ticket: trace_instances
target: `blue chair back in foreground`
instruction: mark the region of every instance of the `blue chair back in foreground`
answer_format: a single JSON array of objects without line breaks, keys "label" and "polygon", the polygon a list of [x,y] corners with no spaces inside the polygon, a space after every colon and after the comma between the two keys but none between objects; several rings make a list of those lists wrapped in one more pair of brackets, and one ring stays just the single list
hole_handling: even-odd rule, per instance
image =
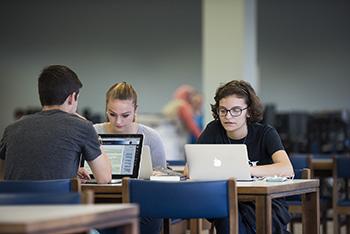
[{"label": "blue chair back in foreground", "polygon": [[80,192],[80,186],[81,184],[79,178],[71,178],[73,179],[68,179],[46,180],[8,180],[0,181],[0,193],[39,193],[37,192],[44,193],[51,193],[74,192]]},{"label": "blue chair back in foreground", "polygon": [[123,202],[129,203],[137,203],[140,207],[140,216],[142,217],[175,219],[176,218],[190,219],[203,218],[229,218],[230,222],[230,233],[238,233],[238,208],[236,183],[234,179],[218,181],[184,181],[176,182],[154,181],[131,179],[124,178],[123,181]]},{"label": "blue chair back in foreground", "polygon": [[[91,192],[77,193],[79,192],[65,192],[63,193],[0,193],[0,205],[46,205],[53,204],[57,205],[70,204],[74,204],[89,203],[93,200]],[[89,198],[85,197],[88,196]]]}]

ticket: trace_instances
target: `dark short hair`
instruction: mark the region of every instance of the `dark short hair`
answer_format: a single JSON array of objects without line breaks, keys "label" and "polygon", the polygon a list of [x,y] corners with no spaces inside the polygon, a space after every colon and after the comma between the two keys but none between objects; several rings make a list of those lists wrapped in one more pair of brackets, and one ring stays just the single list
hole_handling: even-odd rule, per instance
[{"label": "dark short hair", "polygon": [[251,123],[261,121],[263,117],[263,106],[259,98],[252,87],[248,82],[241,80],[233,80],[217,88],[216,93],[214,99],[216,103],[211,105],[212,114],[215,119],[219,119],[218,110],[220,100],[228,96],[235,95],[240,98],[244,99],[248,107],[249,116],[246,120]]},{"label": "dark short hair", "polygon": [[58,105],[62,105],[68,96],[75,92],[77,94],[82,86],[82,84],[78,77],[76,73],[69,68],[65,66],[61,65],[51,65],[45,68],[44,68],[40,75],[38,79],[38,88],[40,100],[42,106]]}]

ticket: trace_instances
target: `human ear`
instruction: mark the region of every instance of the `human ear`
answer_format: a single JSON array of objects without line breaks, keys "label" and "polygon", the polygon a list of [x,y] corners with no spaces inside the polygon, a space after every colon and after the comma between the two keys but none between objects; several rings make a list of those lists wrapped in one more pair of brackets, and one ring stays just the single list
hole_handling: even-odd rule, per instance
[{"label": "human ear", "polygon": [[72,104],[74,100],[74,94],[76,93],[74,93],[70,94],[67,98],[67,100],[69,105],[73,105]]},{"label": "human ear", "polygon": [[79,93],[73,92],[73,94],[72,94],[74,98],[75,101],[77,101],[79,96]]},{"label": "human ear", "polygon": [[249,110],[248,108],[246,115],[247,118],[250,118],[251,117],[249,111]]},{"label": "human ear", "polygon": [[133,120],[133,122],[136,122],[136,115],[138,114],[136,114],[138,106],[136,104],[135,106]]}]

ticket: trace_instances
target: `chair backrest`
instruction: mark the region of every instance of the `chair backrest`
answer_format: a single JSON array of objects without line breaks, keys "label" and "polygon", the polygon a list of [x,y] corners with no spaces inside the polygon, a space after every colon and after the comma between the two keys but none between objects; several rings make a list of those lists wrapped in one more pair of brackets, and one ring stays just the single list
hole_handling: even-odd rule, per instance
[{"label": "chair backrest", "polygon": [[91,204],[93,200],[93,193],[89,192],[77,193],[79,192],[64,192],[62,193],[0,193],[0,205],[46,205],[53,204],[57,205],[70,204]]},{"label": "chair backrest", "polygon": [[125,178],[123,181],[123,202],[128,203],[136,203],[140,205],[140,217],[163,218],[182,218],[186,219],[195,218],[222,218],[227,217],[230,221],[230,227],[231,233],[238,233],[238,208],[236,183],[234,179],[219,181],[185,181],[175,182],[153,181],[130,179]]},{"label": "chair backrest", "polygon": [[333,157],[333,164],[334,168],[333,175],[334,175],[339,178],[339,177],[344,178],[350,178],[350,168],[349,170],[350,162],[350,156],[342,155],[338,155]]},{"label": "chair backrest", "polygon": [[[344,224],[339,220],[341,220],[339,216],[342,215],[348,216],[349,212],[350,197],[349,190],[349,185],[350,173],[349,169],[350,161],[350,155],[335,155],[333,158],[333,172],[332,170],[333,178],[332,194],[333,224],[333,233],[340,233],[340,227]],[[346,223],[347,229],[347,233],[349,233],[349,221],[347,216]]]},{"label": "chair backrest", "polygon": [[68,179],[46,180],[8,180],[0,181],[0,193],[34,193],[38,192],[43,193],[50,193],[73,192],[81,192],[81,183],[79,178],[71,178],[73,179]]},{"label": "chair backrest", "polygon": [[333,153],[314,153],[313,155],[312,153],[312,158],[319,159],[331,159],[335,156],[334,155]]},{"label": "chair backrest", "polygon": [[167,160],[167,164],[170,166],[184,166],[186,163],[186,161],[184,160]]},{"label": "chair backrest", "polygon": [[310,154],[298,153],[291,153],[289,156],[289,158],[293,166],[293,168],[300,169],[305,168],[309,168],[310,164],[311,156]]},{"label": "chair backrest", "polygon": [[343,186],[345,195],[345,199],[350,199],[350,196],[348,188],[349,186],[350,172],[349,168],[350,162],[350,156],[346,155],[337,155],[333,157],[333,206],[337,205],[339,198],[339,192],[340,188],[339,188],[341,183],[337,183],[339,179],[344,180]]},{"label": "chair backrest", "polygon": [[311,170],[308,168],[303,168],[305,169],[301,169],[301,175],[300,179],[311,179]]},{"label": "chair backrest", "polygon": [[297,153],[293,153],[289,155],[289,158],[292,164],[294,170],[294,174],[295,174],[294,178],[299,179],[301,179],[303,170],[305,168],[310,168],[311,157],[310,154]]}]

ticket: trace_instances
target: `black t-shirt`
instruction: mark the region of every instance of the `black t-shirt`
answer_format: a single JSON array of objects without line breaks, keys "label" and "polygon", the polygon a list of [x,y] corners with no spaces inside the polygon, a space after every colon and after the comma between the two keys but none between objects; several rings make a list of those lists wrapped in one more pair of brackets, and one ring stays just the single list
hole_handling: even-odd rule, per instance
[{"label": "black t-shirt", "polygon": [[248,124],[248,134],[245,138],[238,140],[231,139],[227,136],[226,131],[219,120],[214,120],[208,124],[205,129],[200,136],[197,142],[199,144],[243,144],[243,143],[247,145],[248,155],[250,161],[258,161],[258,165],[264,165],[273,163],[272,158],[273,153],[279,150],[284,150],[284,148],[280,138],[277,132],[273,127],[268,125],[264,125],[257,123]]},{"label": "black t-shirt", "polygon": [[[258,165],[273,164],[272,157],[273,153],[279,150],[284,150],[281,140],[276,130],[272,127],[268,125],[263,125],[258,123],[248,124],[248,134],[245,138],[237,140],[229,139],[224,128],[219,120],[214,120],[207,125],[197,141],[198,144],[247,144],[248,156],[250,161],[258,161]],[[272,199],[272,234],[288,233],[286,228],[291,218],[290,214],[288,212],[288,208],[283,198]],[[243,228],[248,234],[256,233],[255,212],[255,206],[254,202],[239,202],[239,212],[242,219]]]}]

